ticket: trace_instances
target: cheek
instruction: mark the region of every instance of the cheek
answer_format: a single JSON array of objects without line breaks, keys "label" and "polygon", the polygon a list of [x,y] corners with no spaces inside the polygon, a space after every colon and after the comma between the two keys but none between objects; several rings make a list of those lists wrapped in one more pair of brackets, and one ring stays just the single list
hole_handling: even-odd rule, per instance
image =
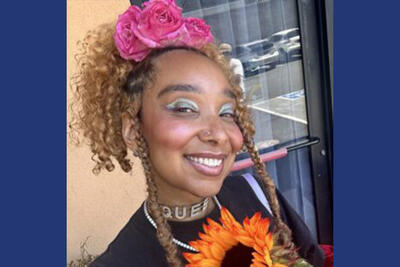
[{"label": "cheek", "polygon": [[243,136],[238,126],[236,124],[233,128],[228,131],[230,140],[232,146],[232,150],[236,153],[236,152],[240,151],[243,145]]},{"label": "cheek", "polygon": [[[190,141],[193,136],[194,132],[193,127],[188,123],[183,123],[181,120],[179,121],[169,118],[159,120],[148,127],[144,126],[144,133],[145,137],[150,147],[156,145],[160,148],[176,150],[183,148]],[[168,152],[167,150],[163,152]]]}]

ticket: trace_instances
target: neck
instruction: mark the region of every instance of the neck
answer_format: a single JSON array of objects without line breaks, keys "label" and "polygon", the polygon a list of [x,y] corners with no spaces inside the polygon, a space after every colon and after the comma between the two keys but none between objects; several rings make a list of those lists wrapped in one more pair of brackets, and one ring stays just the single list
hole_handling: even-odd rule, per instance
[{"label": "neck", "polygon": [[[166,218],[171,221],[191,221],[195,220],[200,219],[207,216],[214,208],[215,204],[211,197],[206,197],[206,198],[195,195],[189,192],[173,186],[155,174],[154,178],[158,191],[158,201],[160,204]],[[207,198],[208,200],[206,207],[200,204]],[[183,216],[184,209],[186,214]]]},{"label": "neck", "polygon": [[201,196],[193,194],[193,193],[186,190],[180,188],[175,185],[173,185],[166,181],[166,179],[160,178],[156,172],[153,178],[157,188],[158,201],[160,204],[172,207],[175,206],[185,206],[194,205],[204,200],[206,198]]},{"label": "neck", "polygon": [[197,220],[202,218],[208,215],[213,209],[215,205],[212,198],[208,197],[199,202],[189,205],[175,205],[171,206],[171,205],[160,204],[164,216],[167,220],[172,221],[181,221],[181,222]]}]

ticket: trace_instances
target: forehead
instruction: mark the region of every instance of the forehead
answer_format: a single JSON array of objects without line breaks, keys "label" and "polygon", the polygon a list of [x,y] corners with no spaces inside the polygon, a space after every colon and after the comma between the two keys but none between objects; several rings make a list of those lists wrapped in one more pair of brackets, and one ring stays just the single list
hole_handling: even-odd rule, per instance
[{"label": "forehead", "polygon": [[225,74],[215,62],[203,55],[192,51],[182,50],[173,50],[162,55],[155,59],[154,64],[156,72],[156,76],[153,83],[153,94],[158,92],[167,86],[178,84],[189,84],[206,91],[207,94],[212,92],[217,93],[230,87],[228,79]]}]

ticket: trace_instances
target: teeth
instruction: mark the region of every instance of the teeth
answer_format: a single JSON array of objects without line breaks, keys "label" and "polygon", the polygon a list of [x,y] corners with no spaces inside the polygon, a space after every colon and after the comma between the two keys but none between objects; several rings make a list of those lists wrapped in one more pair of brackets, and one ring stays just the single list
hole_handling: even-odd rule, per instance
[{"label": "teeth", "polygon": [[216,167],[220,165],[221,165],[222,161],[221,159],[204,158],[200,158],[189,156],[188,157],[189,159],[197,163],[211,167]]}]

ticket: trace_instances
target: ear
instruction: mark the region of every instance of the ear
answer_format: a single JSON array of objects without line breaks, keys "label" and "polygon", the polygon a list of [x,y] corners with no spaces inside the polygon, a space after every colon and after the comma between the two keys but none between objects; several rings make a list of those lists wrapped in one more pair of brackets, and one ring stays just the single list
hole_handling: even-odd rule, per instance
[{"label": "ear", "polygon": [[136,150],[136,138],[137,130],[138,125],[134,125],[134,121],[130,114],[125,112],[122,116],[122,135],[125,143],[129,149],[133,152]]}]

